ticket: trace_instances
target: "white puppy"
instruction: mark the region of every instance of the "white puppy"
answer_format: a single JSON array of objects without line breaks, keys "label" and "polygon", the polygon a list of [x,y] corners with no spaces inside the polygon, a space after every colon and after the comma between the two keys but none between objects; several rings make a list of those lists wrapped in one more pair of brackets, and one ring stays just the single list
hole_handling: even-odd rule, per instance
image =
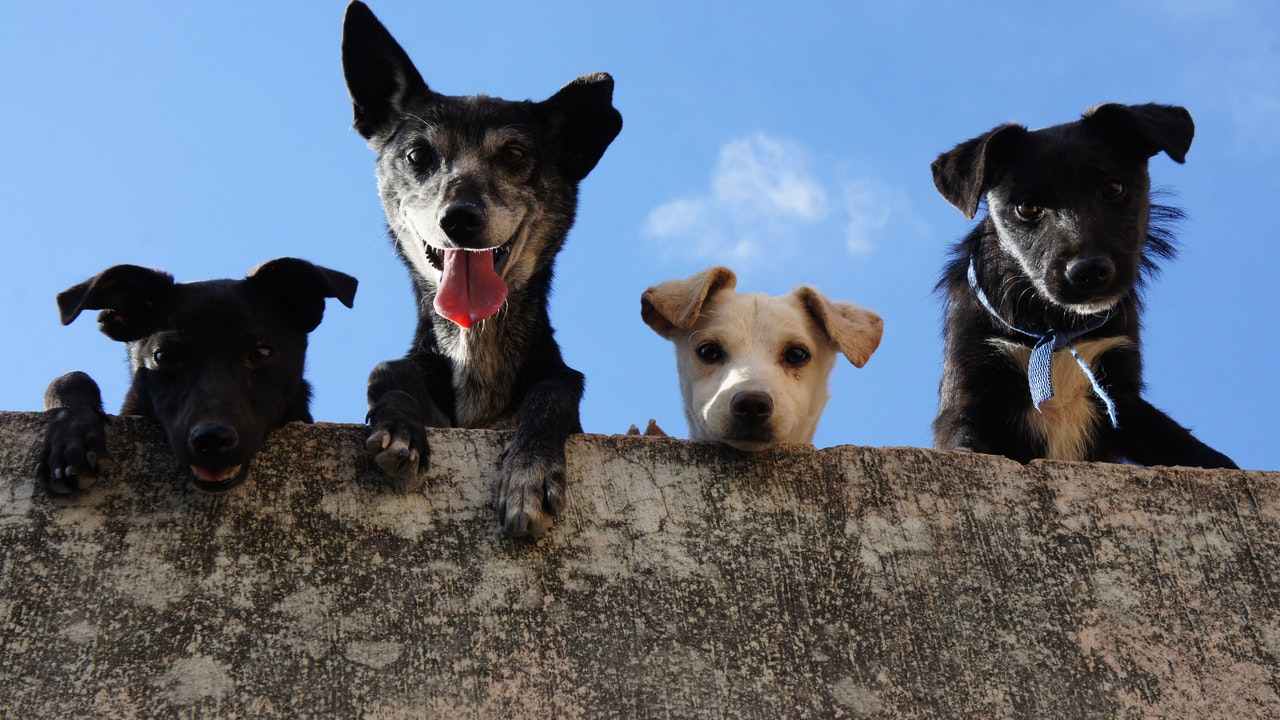
[{"label": "white puppy", "polygon": [[735,293],[736,276],[726,267],[714,267],[687,279],[667,282],[647,289],[641,297],[642,318],[655,332],[675,343],[680,384],[692,439],[721,442],[742,450],[760,451],[781,443],[811,443],[817,424],[828,399],[827,381],[838,349],[858,368],[865,364],[881,342],[883,324],[879,315],[850,304],[831,302],[814,289],[803,286],[782,297]]}]

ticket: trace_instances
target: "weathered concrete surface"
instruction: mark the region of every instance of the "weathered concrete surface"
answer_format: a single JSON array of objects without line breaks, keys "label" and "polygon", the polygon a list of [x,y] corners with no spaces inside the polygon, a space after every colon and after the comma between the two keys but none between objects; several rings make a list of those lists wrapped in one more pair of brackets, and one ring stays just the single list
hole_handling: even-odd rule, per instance
[{"label": "weathered concrete surface", "polygon": [[112,425],[115,478],[75,502],[50,500],[31,480],[32,453],[43,427],[37,414],[0,414],[0,717],[508,717],[621,718],[940,717],[1259,718],[1280,716],[1280,475],[1048,463],[1026,467],[994,458],[910,449],[841,448],[777,453],[756,459],[676,440],[583,436],[569,447],[571,510],[550,536],[533,548],[502,540],[485,502],[503,434],[434,431],[432,480],[421,494],[402,498],[381,489],[360,451],[363,431],[353,426],[290,427],[278,433],[255,465],[255,478],[228,498],[214,499],[185,490],[154,426],[121,418]]}]

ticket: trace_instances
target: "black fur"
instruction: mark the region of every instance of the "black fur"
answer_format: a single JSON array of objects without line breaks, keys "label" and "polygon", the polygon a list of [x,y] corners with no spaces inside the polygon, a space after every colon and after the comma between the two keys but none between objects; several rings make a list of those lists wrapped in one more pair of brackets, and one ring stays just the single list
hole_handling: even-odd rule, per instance
[{"label": "black fur", "polygon": [[[1089,111],[1078,121],[1032,132],[1016,125],[1002,125],[941,155],[932,165],[938,191],[970,218],[985,196],[989,212],[955,248],[937,288],[945,297],[945,358],[939,412],[933,426],[936,447],[999,454],[1024,462],[1048,455],[1047,441],[1026,419],[1032,408],[1025,366],[1017,366],[991,342],[998,339],[1030,346],[1027,339],[1002,327],[977,301],[966,277],[971,258],[976,266],[980,285],[1002,318],[1016,327],[1035,332],[1076,329],[1087,324],[1103,304],[1109,306],[1110,320],[1076,342],[1116,337],[1128,342],[1101,355],[1094,366],[1097,377],[1117,404],[1120,429],[1110,428],[1098,399],[1089,395],[1100,421],[1094,424],[1081,460],[1129,460],[1143,464],[1236,467],[1229,458],[1209,447],[1143,399],[1140,323],[1143,283],[1157,268],[1157,261],[1175,255],[1169,225],[1182,217],[1177,209],[1151,204],[1147,161],[1161,150],[1178,162],[1183,162],[1195,129],[1184,108],[1156,105],[1129,106],[1108,104]],[[1096,259],[1109,269],[1091,281],[1073,282],[1067,272],[1083,259]]]},{"label": "black fur", "polygon": [[[133,378],[120,412],[158,420],[180,464],[210,475],[241,468],[233,477],[191,479],[196,488],[210,492],[226,491],[246,479],[250,463],[270,431],[290,421],[311,422],[309,385],[303,378],[307,334],[321,322],[326,297],[335,297],[350,308],[358,282],[347,275],[289,257],[266,262],[242,280],[220,280],[178,284],[166,273],[130,265],[115,266],[57,296],[62,323],[69,324],[84,310],[99,310],[99,328],[110,338],[127,343]],[[106,420],[99,388],[87,373],[71,372],[52,381],[44,397],[49,423],[38,473],[54,494],[72,494],[91,485],[107,459]]]},{"label": "black fur", "polygon": [[[612,105],[613,80],[604,74],[583,76],[543,102],[515,102],[484,96],[444,96],[430,89],[403,49],[363,3],[353,1],[347,9],[343,38],[343,68],[353,104],[354,126],[377,154],[378,184],[395,250],[410,271],[418,314],[417,328],[407,357],[379,364],[369,377],[369,449],[392,485],[403,491],[416,488],[429,456],[423,427],[511,427],[516,431],[495,484],[495,504],[506,531],[513,536],[539,536],[547,530],[564,504],[564,442],[570,434],[581,431],[579,412],[584,376],[564,363],[547,314],[555,259],[574,220],[578,183],[590,172],[621,128],[621,116]],[[511,254],[495,260],[495,269],[505,273],[508,298],[500,313],[465,331],[434,311],[442,248],[497,248]],[[405,209],[434,220],[455,203],[475,209],[479,226],[476,236],[465,240],[414,224]]]}]

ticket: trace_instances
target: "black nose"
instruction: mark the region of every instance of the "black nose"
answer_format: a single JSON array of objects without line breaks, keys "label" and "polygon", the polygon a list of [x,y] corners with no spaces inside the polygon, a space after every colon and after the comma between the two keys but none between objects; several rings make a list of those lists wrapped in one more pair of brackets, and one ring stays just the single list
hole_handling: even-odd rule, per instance
[{"label": "black nose", "polygon": [[1106,287],[1114,278],[1116,270],[1114,262],[1110,258],[1103,256],[1095,256],[1074,260],[1068,263],[1065,272],[1067,281],[1073,288],[1085,292],[1097,291]]},{"label": "black nose", "polygon": [[758,421],[766,419],[771,415],[773,408],[773,402],[771,397],[768,393],[756,391],[745,391],[735,394],[732,400],[730,408],[733,415],[738,418]]},{"label": "black nose", "polygon": [[476,240],[484,223],[484,216],[481,208],[471,203],[464,203],[460,202],[449,205],[440,219],[440,226],[447,236],[453,241],[461,245],[467,246]]},{"label": "black nose", "polygon": [[194,453],[204,456],[211,456],[234,450],[238,445],[238,435],[235,429],[229,426],[213,423],[202,423],[195,426],[189,434],[189,446]]}]

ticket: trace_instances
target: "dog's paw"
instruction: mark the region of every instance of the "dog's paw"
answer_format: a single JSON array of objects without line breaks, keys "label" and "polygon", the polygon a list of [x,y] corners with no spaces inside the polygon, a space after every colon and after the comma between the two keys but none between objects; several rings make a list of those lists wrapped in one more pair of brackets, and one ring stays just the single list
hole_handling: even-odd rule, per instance
[{"label": "dog's paw", "polygon": [[402,414],[384,413],[379,417],[370,419],[371,432],[364,445],[390,485],[400,492],[413,492],[421,488],[420,472],[428,466],[428,451],[424,426],[422,422]]},{"label": "dog's paw", "polygon": [[507,535],[514,538],[540,538],[550,530],[565,503],[565,468],[563,456],[553,457],[508,450],[504,455],[495,501],[498,517]]},{"label": "dog's paw", "polygon": [[630,436],[659,437],[669,437],[662,428],[658,425],[654,419],[650,419],[647,424],[643,434],[635,424],[630,425],[625,435]]},{"label": "dog's paw", "polygon": [[659,426],[654,419],[650,419],[644,431],[643,435],[647,437],[668,437],[664,430]]},{"label": "dog's paw", "polygon": [[91,488],[109,468],[111,460],[106,444],[106,417],[95,408],[81,408],[61,407],[46,412],[49,419],[37,471],[48,492],[57,495],[72,495]]}]

